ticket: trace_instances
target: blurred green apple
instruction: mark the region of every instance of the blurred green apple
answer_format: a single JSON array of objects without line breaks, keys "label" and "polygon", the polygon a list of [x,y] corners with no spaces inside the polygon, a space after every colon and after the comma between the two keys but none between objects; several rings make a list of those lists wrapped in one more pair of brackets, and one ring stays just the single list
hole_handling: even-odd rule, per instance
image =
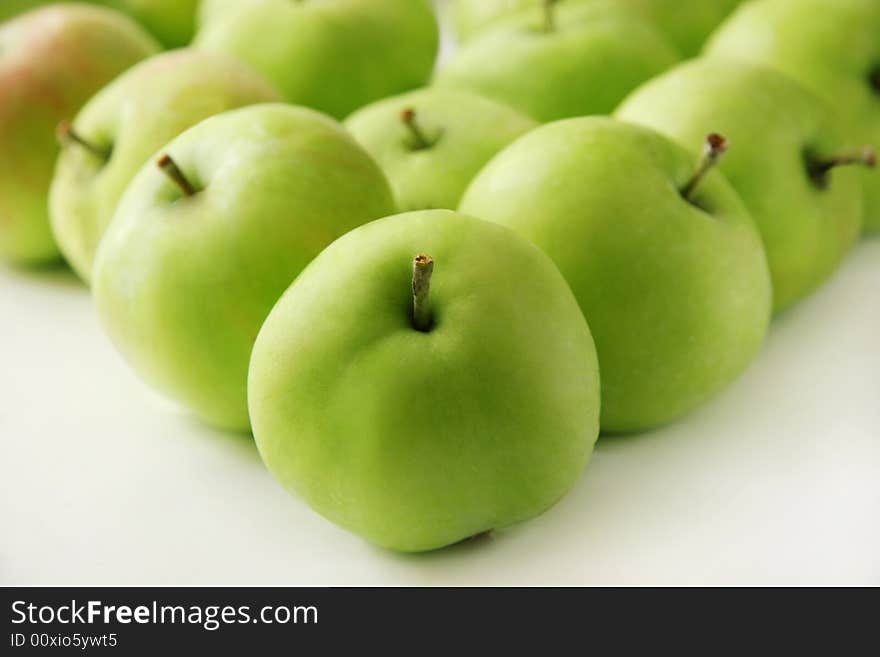
[{"label": "blurred green apple", "polygon": [[395,211],[392,193],[379,167],[334,120],[309,110],[276,103],[234,110],[207,119],[172,140],[159,161],[163,174],[152,160],[138,174],[125,193],[98,250],[93,271],[93,294],[102,323],[125,358],[146,380],[184,404],[210,424],[236,430],[248,429],[246,382],[250,352],[260,326],[278,298],[310,260],[333,240],[356,226]]},{"label": "blurred green apple", "polygon": [[[800,82],[835,106],[857,139],[880,149],[880,0],[765,0],[746,4],[721,27],[707,47],[708,53],[747,59],[779,70]],[[865,229],[874,231],[880,230],[880,175],[871,171],[864,173],[865,203]]]},{"label": "blurred green apple", "polygon": [[499,151],[515,139],[536,126],[536,122],[508,107],[469,93],[443,89],[429,88],[380,101],[361,110],[347,120],[346,125],[355,138],[377,161],[388,176],[401,210],[412,210],[437,208],[456,209],[466,186],[485,164]]},{"label": "blurred green apple", "polygon": [[155,35],[166,47],[173,48],[184,46],[190,43],[194,35],[197,14],[200,0],[96,0],[101,3],[127,13],[136,19]]},{"label": "blurred green apple", "polygon": [[783,309],[809,293],[834,271],[859,235],[863,213],[859,172],[853,169],[832,170],[835,164],[863,157],[857,145],[841,134],[839,122],[821,100],[785,75],[744,62],[720,59],[693,60],[647,83],[626,100],[617,113],[617,117],[650,126],[688,146],[699,143],[700,136],[713,129],[725,134],[734,146],[720,166],[753,215],[762,234],[773,279],[776,310]]},{"label": "blurred green apple", "polygon": [[[742,0],[611,0],[618,6],[637,12],[657,27],[678,50],[681,54],[690,57],[696,55],[707,37]],[[501,19],[526,9],[534,9],[548,0],[453,0],[451,15],[456,34],[463,40],[470,39]],[[558,4],[582,4],[598,0],[558,0]]]},{"label": "blurred green apple", "polygon": [[84,107],[68,130],[68,146],[60,155],[50,193],[50,215],[53,231],[64,256],[83,279],[89,281],[96,248],[127,185],[148,159],[175,136],[209,116],[250,104],[280,100],[280,94],[255,72],[231,57],[189,49],[160,54],[134,67],[102,90]]},{"label": "blurred green apple", "polygon": [[261,0],[201,0],[197,14],[197,27],[200,29],[210,22],[220,19],[228,13],[232,12],[237,8],[247,4],[255,4]]},{"label": "blurred green apple", "polygon": [[699,167],[683,148],[651,130],[601,117],[589,117],[557,122],[534,130],[505,149],[479,174],[466,193],[460,211],[509,227],[535,242],[553,259],[570,285],[591,328],[596,344],[602,378],[602,430],[611,433],[645,430],[676,419],[712,397],[745,369],[763,342],[769,322],[772,296],[769,274],[759,235],[741,199],[721,175]]},{"label": "blurred green apple", "polygon": [[588,460],[598,432],[599,382],[594,343],[573,295],[553,263],[533,245],[501,227],[442,209],[387,217],[351,232],[328,247],[302,274],[273,309],[257,339],[250,367],[249,396],[255,438],[263,460],[276,478],[325,517],[383,547],[411,552],[435,549],[537,516],[561,498],[574,484]]},{"label": "blurred green apple", "polygon": [[743,0],[617,0],[643,16],[664,34],[683,56],[690,58],[698,55],[707,38]]},{"label": "blurred green apple", "polygon": [[36,264],[55,260],[60,255],[50,232],[47,197],[58,148],[55,139],[55,126],[62,120],[74,115],[93,94],[125,69],[158,50],[158,44],[136,24],[121,14],[100,7],[66,4],[34,10],[0,25],[0,194],[0,259],[21,264]]},{"label": "blurred green apple", "polygon": [[[531,10],[545,2],[545,0],[450,0],[449,15],[453,31],[458,40],[462,42],[470,40],[499,21],[526,10]],[[562,0],[567,4],[571,2],[585,2],[590,0]]]},{"label": "blurred green apple", "polygon": [[0,0],[0,21],[4,21],[20,14],[45,5],[51,4],[54,0]]},{"label": "blurred green apple", "polygon": [[[103,5],[126,13],[137,20],[161,41],[167,47],[178,47],[188,44],[193,37],[196,17],[199,0],[77,0],[85,3]],[[0,21],[41,6],[58,3],[51,0],[0,0]]]},{"label": "blurred green apple", "polygon": [[656,30],[635,14],[625,11],[608,2],[549,5],[546,11],[538,7],[499,22],[479,38],[462,47],[438,74],[436,83],[440,86],[472,91],[513,107],[542,122],[575,116],[609,113],[634,88],[676,63],[677,56],[674,50]]},{"label": "blurred green apple", "polygon": [[287,0],[245,0],[234,7],[207,21],[196,40],[197,47],[230,54],[251,65],[273,82],[289,101],[321,110],[341,119],[365,104],[424,85],[430,79],[438,47],[438,27],[433,8],[427,0],[333,0],[298,2]]}]

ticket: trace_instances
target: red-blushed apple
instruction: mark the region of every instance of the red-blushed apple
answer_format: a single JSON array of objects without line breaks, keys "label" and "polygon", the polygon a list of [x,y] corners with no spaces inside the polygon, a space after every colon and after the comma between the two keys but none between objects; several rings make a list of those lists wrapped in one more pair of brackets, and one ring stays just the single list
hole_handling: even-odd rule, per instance
[{"label": "red-blushed apple", "polygon": [[0,25],[0,194],[0,259],[19,264],[38,264],[58,260],[59,252],[50,231],[47,198],[58,149],[54,130],[59,122],[74,115],[93,94],[124,70],[158,50],[158,44],[135,23],[118,12],[85,5],[64,4],[35,10]]}]

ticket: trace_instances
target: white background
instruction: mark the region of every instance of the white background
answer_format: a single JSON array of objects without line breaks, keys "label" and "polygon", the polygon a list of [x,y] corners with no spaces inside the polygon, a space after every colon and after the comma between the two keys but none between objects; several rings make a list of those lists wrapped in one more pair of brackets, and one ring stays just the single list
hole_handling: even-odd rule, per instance
[{"label": "white background", "polygon": [[397,555],[373,547],[329,523],[283,492],[263,469],[251,439],[207,429],[139,383],[100,332],[87,291],[69,273],[0,270],[0,584],[375,584],[379,585],[548,584],[880,584],[880,237],[863,241],[834,278],[816,294],[776,321],[766,346],[750,370],[720,397],[682,422],[650,434],[600,440],[593,461],[571,494],[543,517],[484,540],[425,555]]},{"label": "white background", "polygon": [[250,439],[206,429],[143,386],[128,370],[101,333],[86,292],[70,274],[0,271],[0,583],[142,584],[408,584],[769,583],[880,583],[880,238],[862,243],[831,283],[776,322],[765,348],[746,375],[714,402],[678,424],[647,435],[601,440],[591,465],[573,492],[547,515],[483,541],[428,555],[402,556],[376,549],[328,523],[282,491],[264,470]]}]

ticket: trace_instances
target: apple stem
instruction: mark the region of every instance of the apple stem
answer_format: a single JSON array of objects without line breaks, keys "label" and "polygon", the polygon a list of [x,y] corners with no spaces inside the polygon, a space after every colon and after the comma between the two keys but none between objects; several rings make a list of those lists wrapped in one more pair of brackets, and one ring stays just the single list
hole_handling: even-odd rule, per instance
[{"label": "apple stem", "polygon": [[823,188],[828,185],[828,174],[835,168],[842,166],[858,165],[873,168],[876,166],[876,154],[873,148],[866,146],[856,152],[848,153],[827,158],[810,158],[808,165],[808,172],[812,180],[818,187]]},{"label": "apple stem", "polygon": [[174,160],[167,154],[163,154],[157,162],[158,167],[178,186],[185,196],[189,197],[196,194],[196,190],[187,179]]},{"label": "apple stem", "polygon": [[544,31],[547,33],[551,33],[556,31],[555,11],[555,6],[559,0],[544,0],[543,4],[544,14]]},{"label": "apple stem", "polygon": [[431,279],[434,267],[434,261],[431,256],[420,254],[413,259],[412,272],[413,318],[414,329],[425,333],[431,329],[432,320],[429,303],[429,295]]},{"label": "apple stem", "polygon": [[87,140],[77,133],[70,121],[61,121],[56,128],[56,135],[60,143],[64,146],[71,143],[79,145],[88,152],[101,159],[108,160],[111,154],[109,149],[102,148]]},{"label": "apple stem", "polygon": [[428,137],[420,125],[417,119],[416,112],[413,108],[407,108],[401,112],[400,117],[401,120],[408,130],[412,138],[410,144],[413,150],[423,150],[431,148],[437,143],[442,135],[442,132],[436,137],[432,139]]},{"label": "apple stem", "polygon": [[870,74],[869,77],[869,81],[875,93],[880,93],[880,67],[876,67]]},{"label": "apple stem", "polygon": [[726,139],[722,136],[716,133],[711,133],[706,137],[701,157],[696,170],[690,179],[681,190],[681,195],[687,200],[691,201],[694,193],[703,179],[710,170],[715,167],[718,162],[727,150],[729,145]]}]

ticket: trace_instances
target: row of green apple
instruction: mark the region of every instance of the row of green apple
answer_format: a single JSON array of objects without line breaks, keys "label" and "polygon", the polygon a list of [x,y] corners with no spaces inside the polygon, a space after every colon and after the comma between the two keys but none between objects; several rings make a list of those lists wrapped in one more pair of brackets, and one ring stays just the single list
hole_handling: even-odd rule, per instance
[{"label": "row of green apple", "polygon": [[[359,25],[390,26],[415,38],[368,38],[377,68],[407,59],[417,46],[430,63],[436,49],[436,26],[421,2],[341,0],[337,3],[242,3],[196,39],[229,54],[184,50],[149,58],[102,90],[59,133],[64,144],[50,192],[53,231],[70,263],[92,285],[98,312],[113,341],[140,374],[214,425],[253,431],[263,459],[275,476],[327,517],[379,544],[402,550],[427,550],[537,515],[569,490],[589,458],[600,422],[604,432],[636,431],[674,420],[715,394],[743,370],[762,344],[773,307],[781,310],[806,294],[832,272],[856,238],[878,183],[838,164],[872,161],[863,144],[877,143],[877,49],[867,47],[880,31],[880,8],[872,2],[807,0],[837,13],[796,17],[805,0],[758,0],[745,6],[720,28],[708,49],[717,53],[664,72],[639,67],[654,60],[648,23],[608,1],[534,2],[471,39],[431,88],[380,101],[351,115],[344,128],[324,114],[271,101],[298,99],[334,115],[427,80],[369,71],[370,61],[320,63],[323,85],[291,63],[287,72],[271,63],[264,35],[281,26],[326,59],[325,12],[338,3],[356,13],[344,42],[350,46]],[[97,59],[123,69],[155,49],[124,17],[100,10],[69,7],[36,12],[0,28],[0,98],[18,98],[18,112],[0,118],[3,157],[11,173],[0,185],[3,219],[37,214],[48,152],[47,124],[62,118],[44,108],[45,81],[67,80]],[[773,68],[725,56],[753,36],[755,21],[772,30],[779,57],[747,43],[746,52]],[[861,60],[809,59],[803,37],[835,54],[834,31],[856,44]],[[11,50],[21,71],[39,61],[52,75],[16,77],[25,90],[10,94],[3,68]],[[804,78],[843,108],[827,105],[775,64],[800,52]],[[573,118],[538,127],[539,121],[611,110],[626,97],[615,118]],[[102,70],[87,81],[99,87],[116,73]],[[459,208],[463,214],[437,210],[378,218],[424,208]],[[361,81],[334,85],[345,69]],[[632,58],[633,45],[644,42],[648,56]],[[61,110],[84,102],[82,93]]]}]

